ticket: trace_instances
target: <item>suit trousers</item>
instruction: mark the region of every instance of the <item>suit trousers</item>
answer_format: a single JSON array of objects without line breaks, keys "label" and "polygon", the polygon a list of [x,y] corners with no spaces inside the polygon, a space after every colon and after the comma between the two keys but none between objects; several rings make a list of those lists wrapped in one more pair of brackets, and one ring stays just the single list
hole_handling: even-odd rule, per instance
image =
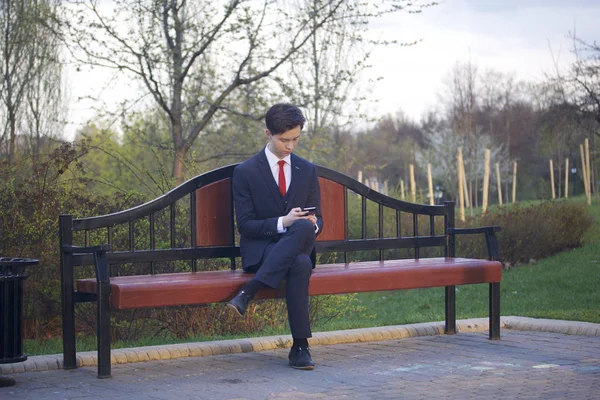
[{"label": "suit trousers", "polygon": [[285,278],[286,300],[290,327],[293,338],[300,339],[312,337],[309,318],[309,301],[308,288],[313,266],[310,255],[315,245],[315,229],[313,224],[306,220],[296,220],[278,240],[266,247],[262,263],[256,272],[255,279],[272,288],[277,289]]}]

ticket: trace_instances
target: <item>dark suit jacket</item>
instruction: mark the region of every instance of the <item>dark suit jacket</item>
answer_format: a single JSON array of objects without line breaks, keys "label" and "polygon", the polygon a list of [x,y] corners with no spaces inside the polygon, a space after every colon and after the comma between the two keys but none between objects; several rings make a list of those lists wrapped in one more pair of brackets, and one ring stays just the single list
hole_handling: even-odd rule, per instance
[{"label": "dark suit jacket", "polygon": [[[323,228],[323,221],[321,213],[320,190],[315,166],[308,161],[292,153],[291,158],[292,179],[285,197],[282,196],[274,179],[263,148],[262,150],[235,168],[233,175],[233,195],[235,206],[237,226],[241,236],[240,243],[243,269],[253,271],[261,262],[266,247],[271,243],[278,241],[280,236],[277,230],[277,218],[287,215],[292,208],[315,206],[319,229],[319,234]],[[314,269],[316,254],[314,248],[311,255]]]}]

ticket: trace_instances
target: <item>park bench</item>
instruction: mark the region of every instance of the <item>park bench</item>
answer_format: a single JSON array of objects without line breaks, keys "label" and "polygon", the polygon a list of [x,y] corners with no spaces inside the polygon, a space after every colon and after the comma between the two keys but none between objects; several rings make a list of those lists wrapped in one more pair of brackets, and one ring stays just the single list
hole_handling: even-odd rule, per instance
[{"label": "park bench", "polygon": [[[64,369],[76,368],[75,331],[75,303],[97,302],[98,378],[110,377],[111,371],[110,332],[110,310],[222,303],[230,300],[251,276],[236,268],[240,257],[231,190],[231,179],[235,165],[229,165],[195,177],[154,200],[127,210],[107,215],[83,218],[61,215],[59,219],[61,264]],[[434,287],[445,287],[445,334],[456,334],[455,285],[489,283],[489,339],[500,339],[500,284],[502,272],[496,237],[499,227],[455,228],[455,202],[446,202],[442,205],[425,205],[406,202],[386,196],[345,175],[317,165],[321,191],[324,228],[316,240],[320,260],[310,280],[310,296]],[[457,234],[484,234],[488,252],[488,259],[455,258]],[[277,290],[261,289],[256,298],[283,297],[284,287]],[[225,262],[224,270],[206,270],[209,261]],[[368,261],[355,261],[359,255]],[[81,276],[86,267],[87,277]],[[90,278],[92,266],[95,276]]]}]

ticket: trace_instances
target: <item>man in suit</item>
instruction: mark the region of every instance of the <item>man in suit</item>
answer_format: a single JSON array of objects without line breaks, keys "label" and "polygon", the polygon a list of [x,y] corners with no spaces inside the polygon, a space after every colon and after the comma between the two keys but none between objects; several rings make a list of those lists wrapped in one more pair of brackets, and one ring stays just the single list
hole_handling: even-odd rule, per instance
[{"label": "man in suit", "polygon": [[[320,190],[315,165],[292,153],[300,138],[305,119],[300,110],[291,104],[276,104],[269,109],[265,117],[267,145],[251,158],[236,167],[233,174],[233,194],[238,229],[241,237],[240,244],[243,271],[255,274],[252,280],[243,286],[237,295],[227,304],[241,315],[245,314],[248,304],[260,288],[267,287],[275,289],[285,280],[286,303],[293,344],[289,354],[289,364],[296,369],[312,370],[314,366],[308,346],[308,340],[312,335],[309,321],[308,302],[308,291],[309,281],[316,258],[315,243],[316,235],[322,230],[323,222],[321,215]],[[314,211],[302,211],[308,207],[314,207]]]}]

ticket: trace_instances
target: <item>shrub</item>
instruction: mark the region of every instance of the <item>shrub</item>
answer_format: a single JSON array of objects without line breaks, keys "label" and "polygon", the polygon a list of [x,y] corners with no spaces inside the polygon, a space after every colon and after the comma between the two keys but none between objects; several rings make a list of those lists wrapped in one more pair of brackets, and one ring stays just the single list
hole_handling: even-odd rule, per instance
[{"label": "shrub", "polygon": [[[564,201],[548,201],[542,203],[523,206],[518,204],[497,207],[485,216],[478,216],[467,219],[465,223],[456,225],[468,227],[495,225],[501,226],[502,230],[498,235],[500,259],[506,267],[547,257],[562,251],[578,247],[583,244],[584,234],[594,227],[594,219],[585,205]],[[468,257],[487,257],[487,252],[483,238],[475,239],[460,236],[457,240],[457,255]]]},{"label": "shrub", "polygon": [[9,166],[6,162],[0,164],[0,255],[8,257],[25,257],[38,259],[40,263],[38,267],[30,267],[26,271],[30,277],[24,281],[24,334],[26,338],[42,338],[57,335],[60,331],[60,276],[58,242],[58,216],[62,213],[72,213],[78,215],[97,215],[116,211],[133,205],[136,196],[117,194],[110,196],[93,195],[86,189],[91,182],[82,178],[83,166],[79,161],[86,149],[65,144],[56,148],[48,154],[39,156],[35,159],[22,158],[17,165]]},{"label": "shrub", "polygon": [[[457,213],[456,226],[460,228],[500,225],[502,230],[498,235],[500,259],[506,267],[547,257],[562,251],[582,246],[586,233],[596,225],[586,205],[563,200],[556,200],[539,203],[519,204],[499,206],[492,209],[484,216],[478,215],[466,218],[465,222],[460,221]],[[488,256],[484,235],[458,235],[456,243],[456,256],[461,257],[486,258]],[[349,224],[349,233],[351,238],[360,238],[362,234],[361,215],[361,202],[357,196],[350,196],[348,200]],[[366,238],[378,238],[378,208],[368,201],[367,210]],[[392,237],[396,236],[395,214],[392,210],[384,209],[383,237]],[[400,213],[400,232],[403,237],[412,237],[415,229],[411,213]],[[385,251],[385,258],[410,258],[415,256],[412,249]],[[351,253],[350,257],[353,261],[378,259],[379,254],[375,252],[360,251]],[[429,217],[419,217],[417,229],[418,234],[430,234]],[[420,250],[420,257],[443,257],[443,251],[439,248],[425,248]],[[443,232],[443,217],[435,217],[435,233]],[[341,262],[341,254],[333,261]]]}]

